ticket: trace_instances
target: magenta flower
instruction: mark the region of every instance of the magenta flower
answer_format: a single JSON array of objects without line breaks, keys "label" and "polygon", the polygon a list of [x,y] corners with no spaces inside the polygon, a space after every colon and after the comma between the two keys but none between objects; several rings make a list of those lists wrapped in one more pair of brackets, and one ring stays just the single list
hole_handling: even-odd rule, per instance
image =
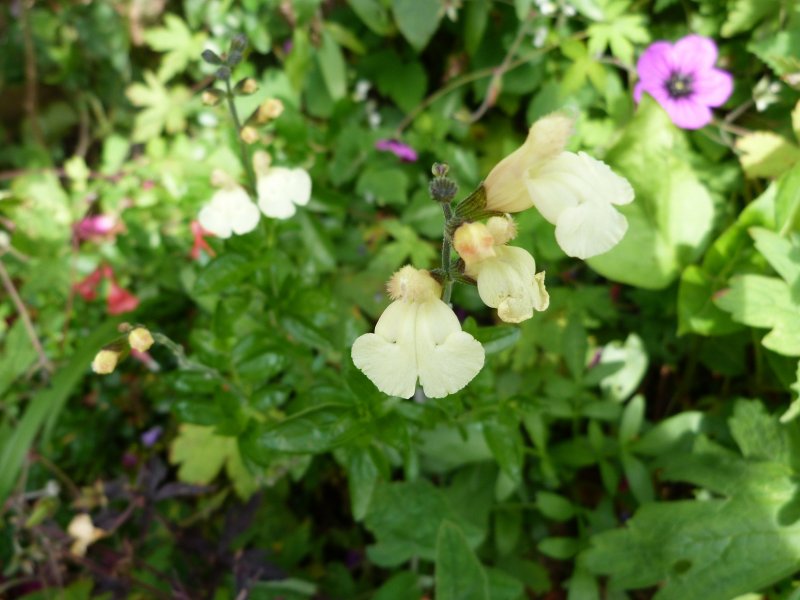
[{"label": "magenta flower", "polygon": [[714,67],[718,54],[717,46],[712,39],[697,35],[689,35],[672,44],[661,40],[650,45],[640,57],[637,64],[639,80],[634,89],[634,99],[639,102],[644,91],[650,94],[666,111],[676,126],[686,129],[698,129],[708,124],[712,119],[711,107],[718,107],[725,103],[732,93],[733,79],[730,73]]},{"label": "magenta flower", "polygon": [[375,147],[377,150],[390,152],[402,160],[408,162],[414,162],[417,160],[418,156],[415,150],[409,146],[397,140],[387,139],[382,139],[375,142]]}]

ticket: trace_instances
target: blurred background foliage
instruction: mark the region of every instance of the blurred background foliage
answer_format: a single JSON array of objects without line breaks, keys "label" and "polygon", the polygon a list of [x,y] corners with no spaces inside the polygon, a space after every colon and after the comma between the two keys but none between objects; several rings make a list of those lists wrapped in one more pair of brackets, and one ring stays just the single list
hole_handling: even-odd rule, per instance
[{"label": "blurred background foliage", "polygon": [[[521,598],[798,599],[800,404],[800,147],[800,11],[793,0],[13,0],[0,6],[0,280],[0,566],[0,596],[12,598],[178,598],[515,600]],[[458,285],[452,298],[466,329],[486,345],[487,366],[463,392],[439,400],[401,401],[380,394],[349,361],[351,342],[371,327],[385,305],[384,282],[401,264],[436,267],[443,217],[426,192],[432,162],[446,161],[464,196],[523,139],[532,120],[565,107],[578,118],[572,146],[604,159],[633,183],[637,201],[624,209],[631,226],[621,245],[587,264],[564,257],[549,226],[532,210],[519,216],[520,239],[547,273],[552,307],[519,326],[498,325],[473,288]],[[243,179],[236,131],[224,109],[200,101],[216,70],[199,58],[205,48],[223,55],[238,32],[250,42],[234,78],[253,77],[260,91],[236,101],[245,116],[267,98],[279,98],[286,110],[260,132],[251,149],[267,149],[276,163],[307,168],[313,179],[313,200],[289,221],[265,220],[254,233],[225,240],[205,238],[211,249],[193,252],[192,222],[213,193],[209,175],[216,167]],[[735,75],[734,95],[704,130],[681,131],[654,101],[632,102],[637,57],[652,41],[677,39],[691,32],[715,38],[720,48],[719,66]],[[122,321],[141,324],[172,339],[103,378],[89,373],[90,360]],[[82,511],[104,532],[84,555],[70,551],[68,524]],[[407,162],[374,146],[381,139],[398,139],[415,150],[419,159]],[[83,236],[76,224],[103,214],[115,224],[109,231]],[[99,270],[110,275],[85,295],[79,284]]]}]

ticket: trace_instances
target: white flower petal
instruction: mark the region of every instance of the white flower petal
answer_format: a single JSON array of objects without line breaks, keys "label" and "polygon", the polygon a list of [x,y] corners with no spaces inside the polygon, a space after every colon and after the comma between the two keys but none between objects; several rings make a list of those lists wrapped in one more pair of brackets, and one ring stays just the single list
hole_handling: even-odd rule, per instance
[{"label": "white flower petal", "polygon": [[579,175],[583,167],[577,155],[568,152],[564,152],[531,172],[531,177],[526,180],[527,189],[533,204],[546,220],[554,224],[563,210],[570,207],[577,206],[582,200],[582,193],[585,187]]},{"label": "white flower petal", "polygon": [[375,328],[375,333],[365,334],[356,339],[351,351],[353,362],[375,385],[379,390],[391,396],[409,398],[413,396],[416,389],[417,373],[415,338],[415,325],[419,303],[397,301],[390,304],[381,316]]},{"label": "white flower petal", "polygon": [[293,169],[282,167],[273,167],[266,174],[258,178],[257,183],[258,206],[266,216],[281,219],[287,219],[296,213],[295,205],[306,205],[310,199],[312,183],[310,176],[305,170],[299,168]]},{"label": "white flower petal", "polygon": [[626,218],[610,204],[596,203],[584,203],[579,206],[566,209],[561,214],[556,225],[555,233],[557,242],[564,252],[569,256],[585,259],[604,253],[616,245],[622,238],[627,230],[628,224]]},{"label": "white flower petal", "polygon": [[241,235],[251,232],[255,229],[260,219],[260,212],[254,203],[248,199],[235,204],[230,207],[230,221],[231,227],[234,233]]},{"label": "white flower petal", "polygon": [[590,156],[583,152],[578,152],[578,157],[583,167],[579,173],[586,185],[584,193],[587,200],[619,205],[628,204],[634,200],[634,191],[627,179],[617,174],[605,163]]},{"label": "white flower petal", "polygon": [[216,204],[213,201],[206,205],[201,210],[198,216],[198,220],[202,227],[216,236],[223,239],[231,237],[232,229],[225,213],[224,209],[220,206]]},{"label": "white flower petal", "polygon": [[430,398],[440,398],[456,392],[463,388],[477,375],[484,363],[485,353],[480,343],[467,333],[462,331],[457,318],[449,306],[437,299],[420,304],[416,322],[416,351],[419,376],[425,395]]},{"label": "white flower petal", "polygon": [[507,246],[501,246],[496,249],[497,257],[487,260],[480,264],[477,278],[479,295],[486,305],[498,309],[499,318],[506,322],[519,323],[532,317],[534,310],[544,311],[549,303],[549,297],[544,287],[544,273],[535,274],[535,262],[532,256],[522,248]]}]

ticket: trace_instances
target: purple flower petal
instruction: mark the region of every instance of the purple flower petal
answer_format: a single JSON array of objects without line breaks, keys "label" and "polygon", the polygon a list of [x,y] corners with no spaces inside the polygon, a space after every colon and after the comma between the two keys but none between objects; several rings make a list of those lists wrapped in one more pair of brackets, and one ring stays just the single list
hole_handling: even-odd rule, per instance
[{"label": "purple flower petal", "polygon": [[698,75],[693,82],[695,91],[695,100],[710,107],[718,107],[725,103],[731,95],[733,90],[733,77],[727,72],[717,69],[711,69]]},{"label": "purple flower petal", "polygon": [[408,162],[414,162],[417,160],[418,156],[415,150],[409,146],[397,140],[385,139],[376,141],[375,148],[380,151],[385,151],[390,152],[402,160]]},{"label": "purple flower petal", "polygon": [[640,57],[637,63],[637,71],[640,81],[648,83],[658,82],[661,83],[667,79],[671,74],[674,68],[671,61],[672,45],[664,41],[659,41],[650,45],[643,53]]},{"label": "purple flower petal", "polygon": [[140,437],[141,441],[145,447],[152,447],[158,440],[161,436],[163,432],[163,428],[157,425],[153,427],[142,433]]},{"label": "purple flower petal", "polygon": [[687,99],[670,100],[668,104],[662,105],[668,113],[677,127],[685,129],[700,129],[712,121],[712,113],[709,107],[694,100],[686,98]]},{"label": "purple flower petal", "polygon": [[709,38],[693,34],[685,37],[677,41],[673,47],[672,56],[673,63],[676,68],[685,73],[690,73],[712,68],[716,62],[718,54],[717,46],[713,40]]}]

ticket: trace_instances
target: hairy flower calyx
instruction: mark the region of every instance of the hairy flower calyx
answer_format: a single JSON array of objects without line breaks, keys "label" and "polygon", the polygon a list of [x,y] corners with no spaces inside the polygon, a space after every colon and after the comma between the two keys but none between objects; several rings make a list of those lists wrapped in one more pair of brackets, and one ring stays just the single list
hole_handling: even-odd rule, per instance
[{"label": "hairy flower calyx", "polygon": [[409,265],[405,265],[392,276],[387,284],[387,291],[391,299],[412,302],[424,302],[439,298],[441,294],[441,286],[431,275],[428,271],[416,269]]}]

